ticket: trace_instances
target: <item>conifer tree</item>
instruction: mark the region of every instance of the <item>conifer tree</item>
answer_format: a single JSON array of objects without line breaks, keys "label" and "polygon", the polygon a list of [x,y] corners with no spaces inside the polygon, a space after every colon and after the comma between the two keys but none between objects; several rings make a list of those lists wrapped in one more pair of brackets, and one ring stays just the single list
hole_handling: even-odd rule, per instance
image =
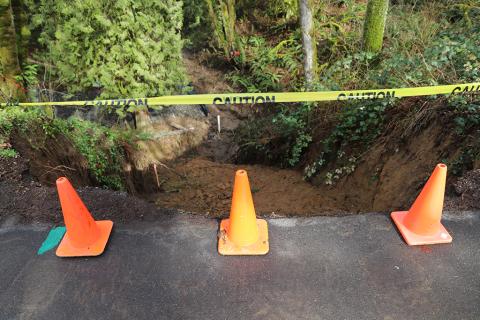
[{"label": "conifer tree", "polygon": [[181,57],[183,43],[181,37],[182,19],[182,1],[174,0],[151,1],[147,0],[84,0],[80,1],[60,0],[29,0],[32,14],[32,25],[42,30],[39,41],[44,47],[44,58],[55,65],[57,74],[70,93],[82,92],[89,88],[96,87],[101,89],[99,98],[134,97],[156,96],[174,93],[185,84],[185,75]]}]

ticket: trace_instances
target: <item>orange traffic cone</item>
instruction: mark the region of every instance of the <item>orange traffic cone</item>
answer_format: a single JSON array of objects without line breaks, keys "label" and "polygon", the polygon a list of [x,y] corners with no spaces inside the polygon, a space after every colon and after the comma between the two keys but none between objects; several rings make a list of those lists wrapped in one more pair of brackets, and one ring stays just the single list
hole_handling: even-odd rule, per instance
[{"label": "orange traffic cone", "polygon": [[238,170],[236,173],[231,207],[230,218],[221,221],[218,248],[219,253],[223,255],[263,255],[269,252],[268,233],[268,229],[267,222],[262,219],[256,219],[256,215],[247,174],[246,170]]},{"label": "orange traffic cone", "polygon": [[101,254],[104,250],[113,226],[113,222],[108,220],[104,221],[95,221],[82,201],[66,177],[60,177],[56,182],[58,192],[63,214],[66,227],[66,233],[57,250],[56,255],[62,257],[97,256]]},{"label": "orange traffic cone", "polygon": [[448,243],[452,242],[452,238],[442,224],[440,223],[442,214],[445,189],[447,170],[447,166],[443,164],[438,164],[421,192],[408,212],[407,211],[397,212],[392,212],[391,216],[397,227],[404,238],[408,245],[424,245],[431,244]]}]

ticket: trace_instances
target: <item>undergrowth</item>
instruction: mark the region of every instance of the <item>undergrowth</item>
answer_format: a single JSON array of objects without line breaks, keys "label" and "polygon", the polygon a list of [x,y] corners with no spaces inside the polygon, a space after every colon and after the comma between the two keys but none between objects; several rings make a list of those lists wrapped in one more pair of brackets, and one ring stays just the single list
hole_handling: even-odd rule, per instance
[{"label": "undergrowth", "polygon": [[455,131],[461,141],[465,141],[461,147],[459,155],[449,163],[451,171],[454,175],[462,175],[464,171],[474,169],[475,162],[480,162],[480,100],[468,99],[459,96],[451,98],[449,106],[455,113],[454,121],[455,125]]},{"label": "undergrowth", "polygon": [[[131,131],[119,130],[76,118],[71,118],[67,120],[52,117],[45,109],[35,108],[7,107],[0,110],[0,143],[7,145],[11,134],[23,134],[26,138],[35,128],[39,128],[45,137],[55,138],[62,135],[69,139],[75,148],[86,160],[90,173],[99,185],[116,190],[124,189],[124,182],[122,176],[122,164],[124,160],[123,146],[132,142],[135,137]],[[0,149],[0,156],[16,156],[16,151],[11,147]],[[38,148],[42,146],[32,144],[32,148]]]},{"label": "undergrowth", "polygon": [[[390,7],[383,51],[378,55],[362,52],[360,40],[366,3],[354,1],[334,1],[318,2],[315,17],[319,82],[314,88],[319,91],[376,88],[391,88],[476,82],[480,80],[480,6],[473,0],[448,1],[398,1]],[[246,59],[243,65],[228,75],[228,79],[239,89],[251,92],[280,91],[303,91],[303,85],[301,41],[297,29],[290,24],[283,14],[266,12],[263,16],[264,26],[252,34],[244,36]],[[339,104],[332,131],[320,144],[321,148],[315,152],[319,155],[305,166],[305,178],[310,179],[322,172],[323,183],[330,184],[353,171],[359,159],[371,143],[383,129],[385,108],[396,108],[397,101],[361,101]],[[240,161],[261,161],[288,166],[298,165],[314,139],[312,135],[316,123],[311,121],[318,108],[324,107],[327,103],[318,103],[307,107],[302,104],[286,106],[277,104],[275,111],[260,119],[256,117],[240,128],[237,136],[240,146]],[[478,157],[478,148],[472,148],[480,125],[478,105],[467,97],[455,97],[450,100],[452,116],[459,137],[466,135],[464,151],[454,162],[454,174],[470,167]],[[354,150],[347,153],[345,149],[353,146]]]},{"label": "undergrowth", "polygon": [[[376,101],[360,102],[358,101],[350,102],[339,116],[338,124],[334,128],[331,133],[322,143],[322,150],[316,161],[315,161],[305,167],[304,172],[305,179],[309,179],[316,175],[320,169],[333,162],[337,164],[337,168],[325,174],[325,184],[331,185],[345,175],[353,172],[356,165],[356,161],[360,158],[361,154],[375,139],[383,131],[384,117],[384,113],[387,107],[391,106],[391,101],[385,100],[383,101]],[[347,150],[356,150],[356,152],[350,152],[346,158]]]}]

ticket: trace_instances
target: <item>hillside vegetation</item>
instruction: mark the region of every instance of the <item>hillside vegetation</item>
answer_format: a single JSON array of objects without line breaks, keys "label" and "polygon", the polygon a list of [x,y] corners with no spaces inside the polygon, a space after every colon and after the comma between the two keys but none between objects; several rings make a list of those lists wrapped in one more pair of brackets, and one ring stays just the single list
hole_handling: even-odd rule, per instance
[{"label": "hillside vegetation", "polygon": [[[0,30],[1,102],[139,97],[189,93],[192,89],[182,59],[182,53],[188,52],[208,67],[222,72],[224,80],[234,91],[247,92],[364,89],[410,87],[473,82],[480,82],[480,1],[365,0],[269,0],[265,1],[237,0],[132,1],[3,0],[0,4]],[[444,129],[439,135],[455,142],[442,145],[439,157],[432,157],[431,161],[445,161],[456,176],[480,166],[480,96],[472,95],[303,104],[294,103],[252,108],[232,135],[238,148],[235,161],[242,163],[258,163],[301,170],[305,179],[319,185],[331,186],[354,173],[382,138],[397,149],[407,148],[416,136],[434,124]],[[114,123],[107,125],[76,119],[64,119],[56,116],[58,109],[44,108],[1,107],[0,112],[0,157],[18,156],[11,136],[35,127],[48,136],[64,135],[85,158],[97,184],[118,189],[126,187],[121,175],[125,148],[134,148],[143,133],[130,124],[133,117],[136,125],[149,116],[146,107],[103,110],[107,114],[116,114]]]}]

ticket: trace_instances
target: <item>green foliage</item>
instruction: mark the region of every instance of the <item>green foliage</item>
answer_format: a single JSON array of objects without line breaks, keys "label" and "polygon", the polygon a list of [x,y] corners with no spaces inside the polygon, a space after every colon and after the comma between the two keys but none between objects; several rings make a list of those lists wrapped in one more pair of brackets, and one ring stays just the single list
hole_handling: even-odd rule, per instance
[{"label": "green foliage", "polygon": [[[383,130],[384,113],[385,109],[390,105],[390,101],[353,101],[340,113],[338,123],[327,138],[323,142],[322,150],[317,160],[307,166],[304,170],[304,175],[306,179],[312,178],[323,168],[330,163],[337,163],[337,168],[332,172],[327,172],[324,178],[325,184],[332,184],[344,174],[348,174],[354,171],[356,161],[359,157],[354,153],[365,149],[378,135]],[[349,157],[345,157],[348,153]]]},{"label": "green foliage", "polygon": [[[241,147],[240,153],[245,155],[245,162],[254,159],[279,164],[284,167],[297,165],[300,160],[301,156],[312,140],[310,133],[308,132],[307,117],[310,111],[310,105],[301,105],[293,106],[279,105],[275,107],[280,111],[269,117],[253,121],[240,129],[239,140]],[[302,50],[299,33],[292,33],[288,39],[278,42],[275,46],[271,46],[264,37],[254,36],[243,39],[246,49],[246,61],[243,68],[230,73],[227,77],[234,85],[248,92],[262,92],[292,90],[300,88],[303,82],[299,76],[301,72],[301,60]]]},{"label": "green foliage", "polygon": [[38,84],[38,65],[36,64],[25,64],[22,68],[22,73],[14,78],[19,83],[23,84],[24,87],[29,88],[27,87],[32,87]]},{"label": "green foliage", "polygon": [[78,151],[87,159],[88,167],[98,182],[102,185],[115,190],[123,189],[123,182],[121,176],[121,164],[123,160],[123,151],[120,144],[122,140],[120,133],[103,126],[87,121],[71,118],[66,123],[61,120],[56,120],[56,127],[61,129],[62,133],[66,135],[71,140]]},{"label": "green foliage", "polygon": [[17,129],[21,131],[27,131],[30,125],[36,121],[40,121],[44,115],[40,108],[35,108],[6,107],[4,107],[6,108],[0,108],[0,137],[5,140],[7,140],[14,129]]},{"label": "green foliage", "polygon": [[366,4],[356,1],[349,0],[344,2],[344,10],[333,13],[331,13],[331,6],[336,5],[322,0],[318,9],[315,15],[315,36],[318,40],[317,51],[320,67],[319,71],[327,67],[336,60],[357,51],[360,46],[361,40],[360,36],[363,24],[363,15],[366,10]]},{"label": "green foliage", "polygon": [[[431,5],[426,5],[422,11],[412,11],[401,6],[392,8],[392,19],[396,20],[387,29],[388,46],[384,48],[384,52],[382,56],[354,53],[337,60],[322,71],[321,82],[327,88],[355,88],[402,87],[428,85],[447,84],[461,82],[474,82],[480,80],[480,24],[476,18],[480,16],[473,10],[469,11],[470,20],[476,27],[468,28],[468,20],[462,20],[451,24],[434,14]],[[446,26],[441,32],[439,26]]]},{"label": "green foliage", "polygon": [[458,136],[458,140],[462,142],[459,155],[454,159],[449,162],[450,171],[455,175],[461,175],[466,170],[470,170],[474,169],[474,162],[480,161],[480,101],[474,97],[454,96],[449,99],[448,108],[454,116],[455,132]]},{"label": "green foliage", "polygon": [[14,158],[18,156],[18,154],[14,149],[10,148],[4,148],[0,149],[0,158]]},{"label": "green foliage", "polygon": [[289,108],[285,108],[272,119],[272,124],[279,127],[284,137],[288,142],[287,146],[288,154],[284,157],[289,166],[295,166],[300,160],[302,154],[312,141],[312,137],[308,131],[306,115],[307,116],[310,110],[308,105],[303,106],[299,106],[298,109],[293,110]]},{"label": "green foliage", "polygon": [[289,20],[298,17],[298,13],[299,9],[298,4],[298,0],[269,0],[267,5],[268,15],[275,17],[280,17]]},{"label": "green foliage", "polygon": [[[7,107],[0,110],[0,142],[7,141],[14,130],[27,136],[36,129],[39,128],[45,137],[55,138],[59,135],[63,135],[70,140],[75,148],[84,156],[87,161],[89,171],[100,185],[116,190],[123,189],[122,166],[124,159],[123,145],[132,141],[132,133],[128,131],[121,131],[117,129],[105,127],[99,124],[74,118],[66,120],[51,117],[45,113],[43,109],[35,108]],[[13,155],[12,151],[7,151],[10,149],[4,149],[2,155]],[[42,146],[31,145],[36,149]]]},{"label": "green foliage", "polygon": [[[332,90],[418,86],[480,81],[480,6],[477,0],[446,1],[434,1],[408,0],[392,2],[385,32],[385,41],[381,55],[362,51],[362,29],[367,3],[351,0],[333,1],[316,1],[315,20],[315,36],[317,40],[320,81],[316,90]],[[254,16],[257,20],[252,24],[261,26],[255,36],[244,37],[246,57],[243,67],[229,74],[228,78],[235,85],[247,92],[284,91],[295,91],[301,88],[302,76],[300,72],[302,55],[300,37],[294,26],[285,21],[283,10],[267,9],[286,2],[271,0],[261,4]],[[305,177],[309,179],[322,172],[323,181],[329,185],[354,170],[358,159],[383,129],[383,112],[392,102],[371,101],[356,101],[341,109],[336,120],[336,126],[324,141],[318,158],[305,168]],[[276,106],[267,117],[254,120],[239,132],[239,138],[244,161],[264,161],[288,166],[298,164],[302,154],[310,144],[311,133],[315,124],[308,120],[322,104],[309,108]],[[456,131],[461,137],[468,137],[466,144],[475,150],[472,136],[478,136],[479,114],[477,105],[459,96],[459,101],[450,103]],[[459,161],[463,168],[471,166],[471,159],[475,159],[476,151],[469,151]],[[274,49],[282,44],[280,51]],[[301,112],[291,112],[296,108]]]},{"label": "green foliage", "polygon": [[246,52],[246,62],[244,68],[231,73],[227,77],[234,85],[243,89],[249,92],[257,92],[278,91],[295,87],[298,74],[301,72],[301,61],[299,60],[301,53],[301,46],[297,40],[298,33],[288,39],[280,42],[275,47],[270,47],[264,38],[255,36],[250,37],[244,40],[248,49]]},{"label": "green foliage", "polygon": [[361,81],[361,88],[368,88],[375,85],[367,80],[365,76],[378,60],[375,54],[368,52],[360,52],[354,54],[348,55],[343,58],[336,61],[328,68],[324,71],[321,78],[321,82],[325,88],[333,90],[341,90],[349,87],[351,82],[358,83]]},{"label": "green foliage", "polygon": [[128,0],[109,1],[103,0],[70,1],[60,0],[29,0],[28,4],[32,15],[32,26],[40,31],[39,43],[45,48],[40,55],[49,63],[55,65],[54,72],[70,93],[79,93],[91,88],[101,88],[101,98],[125,97],[130,96],[142,97],[170,94],[186,82],[181,59],[182,40],[180,32],[182,25],[182,1],[174,0],[152,1],[142,0],[138,1]]},{"label": "green foliage", "polygon": [[266,117],[261,117],[245,123],[241,125],[236,136],[240,149],[238,153],[240,161],[249,162],[265,162],[275,164],[284,167],[290,167],[298,164],[304,152],[312,140],[307,123],[308,119],[306,118],[309,113],[309,105],[300,105],[294,106],[278,105],[277,107],[282,109],[279,113]]},{"label": "green foliage", "polygon": [[[476,101],[466,97],[460,96],[454,96],[450,98],[449,108],[453,109],[455,115],[454,122],[456,126],[456,133],[463,137],[467,136],[471,131],[476,129],[480,127],[480,101]],[[479,132],[474,133],[478,134]]]},{"label": "green foliage", "polygon": [[435,5],[433,2],[429,2],[419,7],[414,5],[396,5],[391,8],[392,14],[389,15],[386,27],[386,34],[385,38],[387,54],[390,55],[396,54],[402,56],[413,56],[418,55],[424,52],[425,48],[429,46],[437,35],[440,30],[445,27],[445,23],[440,19],[439,15],[438,4]]},{"label": "green foliage", "polygon": [[372,74],[372,79],[390,85],[432,85],[462,82],[474,82],[480,80],[480,32],[473,32],[467,35],[456,30],[449,30],[441,32],[429,47],[425,49],[424,53],[414,58],[402,57],[393,57],[384,61],[384,67],[376,72]]},{"label": "green foliage", "polygon": [[211,25],[211,29],[213,30],[215,45],[219,48],[223,50],[223,53],[226,58],[232,58],[236,57],[239,62],[243,63],[245,58],[243,48],[238,34],[236,28],[237,19],[236,14],[236,5],[235,0],[204,0],[208,14],[208,19]]},{"label": "green foliage", "polygon": [[480,160],[480,147],[477,143],[477,145],[468,145],[463,148],[462,149],[460,154],[457,158],[452,161],[447,161],[449,170],[453,175],[457,176],[461,176],[465,171],[473,169],[473,162]]},{"label": "green foliage", "polygon": [[209,43],[211,39],[211,34],[212,32],[211,25],[208,18],[208,12],[205,0],[183,0],[183,15],[184,17],[182,33],[187,40],[186,45],[188,49],[196,51],[206,47]]}]

